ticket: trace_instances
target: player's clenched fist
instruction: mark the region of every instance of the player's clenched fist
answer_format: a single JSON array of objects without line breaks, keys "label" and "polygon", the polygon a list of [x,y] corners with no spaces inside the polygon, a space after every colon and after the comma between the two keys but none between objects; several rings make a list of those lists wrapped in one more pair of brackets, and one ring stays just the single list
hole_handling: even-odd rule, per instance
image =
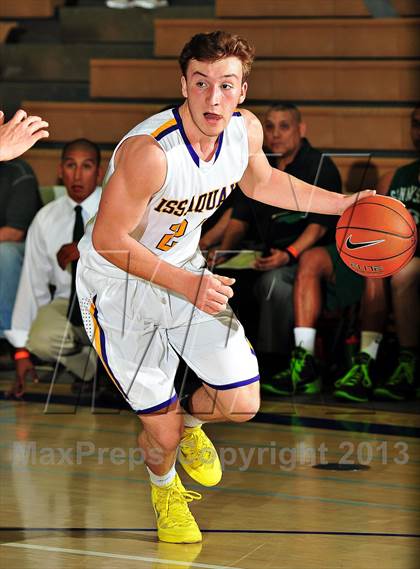
[{"label": "player's clenched fist", "polygon": [[203,311],[210,314],[216,314],[225,310],[229,299],[233,296],[233,291],[231,287],[234,283],[235,279],[219,275],[209,274],[205,274],[197,277],[197,286],[191,292],[191,297],[189,294],[189,300],[198,308]]}]

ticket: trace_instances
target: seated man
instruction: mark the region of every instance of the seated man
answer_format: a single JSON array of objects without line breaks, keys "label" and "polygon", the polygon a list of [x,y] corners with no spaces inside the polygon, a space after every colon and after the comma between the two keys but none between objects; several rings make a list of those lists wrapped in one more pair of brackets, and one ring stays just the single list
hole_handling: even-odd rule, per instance
[{"label": "seated man", "polygon": [[315,343],[318,321],[324,307],[328,310],[334,311],[355,304],[360,300],[363,290],[364,278],[357,274],[345,265],[339,257],[335,244],[322,247],[315,247],[305,251],[299,259],[293,293],[294,327],[294,347],[288,368],[275,375],[269,380],[262,383],[262,390],[268,393],[279,395],[303,394],[310,395],[318,394],[321,390],[321,376],[319,367],[315,359]]},{"label": "seated man", "polygon": [[71,325],[67,319],[72,282],[72,277],[79,254],[76,243],[83,233],[86,222],[96,213],[100,197],[100,190],[97,186],[102,174],[100,166],[100,151],[97,145],[85,139],[78,139],[65,145],[62,154],[59,172],[67,191],[66,195],[44,206],[35,217],[28,231],[23,267],[13,313],[11,329],[6,332],[6,337],[15,348],[16,378],[11,394],[17,397],[23,396],[26,375],[36,376],[31,357],[31,353],[48,362],[59,361],[78,377],[86,380],[92,377],[96,368],[96,359],[87,343],[82,325]]},{"label": "seated man", "polygon": [[[239,194],[235,200],[232,216],[225,231],[219,250],[234,250],[240,248],[245,237],[250,238],[256,242],[264,249],[263,254],[255,263],[255,282],[254,289],[260,314],[256,348],[261,352],[267,353],[288,354],[291,348],[290,341],[293,323],[292,295],[298,257],[306,250],[319,243],[331,242],[332,230],[336,222],[335,217],[284,210],[258,202]],[[330,158],[322,156],[321,152],[311,146],[305,137],[306,127],[299,110],[294,104],[279,103],[269,108],[263,122],[265,143],[272,165],[307,182],[318,184],[331,191],[341,192],[341,181],[339,172]],[[215,262],[222,260],[216,257]],[[249,229],[254,232],[250,236]]]},{"label": "seated man", "polygon": [[[389,400],[402,400],[412,398],[415,393],[415,382],[416,366],[420,344],[420,247],[418,241],[416,254],[407,265],[395,275],[385,279],[368,279],[361,309],[361,338],[360,353],[355,356],[351,369],[336,382],[336,389],[334,393],[337,398],[355,401],[367,401],[372,392],[375,398]],[[385,175],[378,184],[377,192],[396,198],[403,202],[412,214],[418,229],[420,224],[420,159]],[[382,382],[373,389],[372,372],[372,363],[376,358],[389,312],[387,297],[390,288],[397,337],[399,344],[399,351],[396,365]],[[420,153],[420,107],[416,106],[411,116],[411,135],[415,149]]]},{"label": "seated man", "polygon": [[21,159],[15,159],[5,162],[0,162],[0,338],[4,338],[4,331],[10,328],[12,313],[19,281],[24,253],[26,232],[31,222],[41,205],[37,179],[29,164]]}]

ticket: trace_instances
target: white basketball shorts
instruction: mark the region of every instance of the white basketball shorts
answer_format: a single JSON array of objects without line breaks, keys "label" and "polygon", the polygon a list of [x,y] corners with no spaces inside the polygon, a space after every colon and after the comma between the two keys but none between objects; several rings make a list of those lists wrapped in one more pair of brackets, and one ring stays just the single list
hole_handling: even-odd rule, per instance
[{"label": "white basketball shorts", "polygon": [[[215,316],[204,313],[182,297],[163,288],[120,271],[122,279],[92,268],[92,263],[84,264],[83,257],[78,262],[77,291],[85,327],[88,335],[111,378],[137,414],[151,413],[167,407],[178,398],[173,384],[180,356],[203,382],[215,389],[224,390],[243,386],[260,380],[256,356],[245,336],[243,328],[230,307]],[[183,267],[198,273],[204,270],[192,267]],[[94,256],[99,253],[90,251]]]}]

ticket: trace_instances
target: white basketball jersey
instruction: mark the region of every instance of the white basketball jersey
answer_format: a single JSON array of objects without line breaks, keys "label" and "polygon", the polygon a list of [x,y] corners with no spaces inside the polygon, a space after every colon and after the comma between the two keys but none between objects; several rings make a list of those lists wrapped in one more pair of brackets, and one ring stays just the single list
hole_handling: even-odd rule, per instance
[{"label": "white basketball jersey", "polygon": [[[121,144],[130,137],[141,135],[151,135],[164,150],[167,160],[167,174],[163,187],[150,200],[144,215],[140,221],[135,233],[138,241],[151,251],[173,265],[181,266],[194,257],[197,250],[203,222],[212,215],[228,196],[241,178],[248,164],[248,138],[244,120],[239,111],[234,113],[227,127],[219,136],[217,149],[211,161],[207,162],[200,159],[187,138],[178,109],[174,108],[157,114],[142,122],[125,135],[113,152],[105,178],[104,185],[113,174],[115,154]],[[80,246],[81,252],[92,247],[86,247],[92,228],[90,226]]]}]

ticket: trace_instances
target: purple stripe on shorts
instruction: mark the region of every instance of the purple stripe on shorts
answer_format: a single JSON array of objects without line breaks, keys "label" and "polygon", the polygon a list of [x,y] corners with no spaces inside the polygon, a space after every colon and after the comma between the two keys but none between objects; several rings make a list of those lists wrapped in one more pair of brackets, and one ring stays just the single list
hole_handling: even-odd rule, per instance
[{"label": "purple stripe on shorts", "polygon": [[247,385],[256,382],[260,380],[260,376],[258,374],[257,376],[249,379],[229,384],[225,385],[215,385],[210,383],[203,380],[202,381],[211,387],[217,390],[227,390]]},{"label": "purple stripe on shorts", "polygon": [[167,407],[177,400],[178,397],[176,393],[175,395],[168,400],[162,403],[149,408],[144,409],[135,411],[137,415],[144,414],[148,414],[159,410],[163,408]]},{"label": "purple stripe on shorts", "polygon": [[119,381],[117,379],[109,363],[107,354],[106,349],[106,344],[105,335],[103,330],[99,322],[98,315],[98,309],[96,305],[97,294],[91,301],[95,307],[93,316],[99,330],[101,352],[100,357],[102,356],[103,361],[105,365],[105,369],[125,399],[127,399],[127,396]]}]

